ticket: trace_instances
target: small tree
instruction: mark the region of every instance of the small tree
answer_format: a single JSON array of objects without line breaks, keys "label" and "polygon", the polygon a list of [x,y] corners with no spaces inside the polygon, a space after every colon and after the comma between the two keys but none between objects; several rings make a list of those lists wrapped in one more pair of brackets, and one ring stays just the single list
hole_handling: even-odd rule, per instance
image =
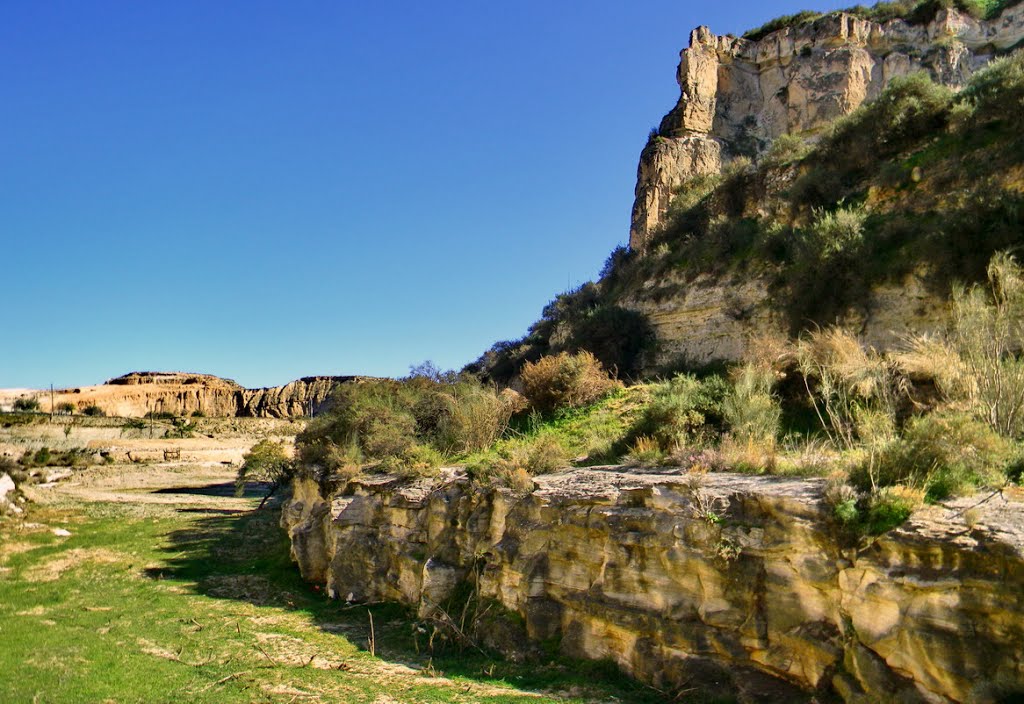
[{"label": "small tree", "polygon": [[20,397],[14,400],[13,407],[15,411],[32,412],[39,411],[40,407],[38,399],[34,397]]},{"label": "small tree", "polygon": [[173,417],[171,421],[173,428],[168,434],[174,434],[181,438],[192,437],[197,425],[195,421],[190,422],[186,417]]},{"label": "small tree", "polygon": [[236,495],[241,496],[243,492],[247,481],[260,481],[270,483],[269,489],[257,509],[262,509],[269,498],[277,491],[280,486],[289,482],[295,474],[295,465],[293,461],[288,455],[283,444],[269,440],[261,440],[248,451],[243,457],[243,463],[239,469],[235,482],[236,488]]}]

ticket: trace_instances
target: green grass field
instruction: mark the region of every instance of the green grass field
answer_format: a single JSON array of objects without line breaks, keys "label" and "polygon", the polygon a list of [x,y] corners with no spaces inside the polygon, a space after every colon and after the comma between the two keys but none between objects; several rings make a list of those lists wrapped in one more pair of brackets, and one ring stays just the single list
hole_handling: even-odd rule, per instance
[{"label": "green grass field", "polygon": [[[95,503],[68,497],[37,508],[29,516],[29,526],[0,522],[0,702],[370,702],[441,702],[666,701],[661,694],[623,678],[608,664],[553,661],[517,665],[473,651],[427,654],[415,637],[413,620],[396,606],[373,606],[375,656],[367,651],[371,612],[326,599],[318,589],[302,582],[289,559],[287,540],[277,523],[278,512],[212,508],[209,503],[189,504],[184,490],[182,503]],[[71,537],[56,537],[54,528],[70,530]]]}]

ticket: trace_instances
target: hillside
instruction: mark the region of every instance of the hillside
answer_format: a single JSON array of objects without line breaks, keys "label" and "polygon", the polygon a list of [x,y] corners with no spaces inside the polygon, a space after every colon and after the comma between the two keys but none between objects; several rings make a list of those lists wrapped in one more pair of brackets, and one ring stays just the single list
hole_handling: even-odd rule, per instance
[{"label": "hillside", "polygon": [[630,246],[611,253],[600,280],[556,297],[523,339],[499,343],[469,368],[498,381],[509,381],[525,361],[563,350],[588,349],[626,378],[741,359],[752,336],[796,335],[815,326],[839,322],[879,349],[889,349],[907,333],[942,329],[953,282],[979,282],[992,253],[1021,243],[1022,157],[1020,110],[1024,87],[1021,55],[1013,50],[1024,36],[1024,5],[1008,6],[989,20],[940,6],[927,22],[920,14],[937,4],[919,3],[912,17],[875,21],[883,8],[788,18],[744,38],[714,35],[704,26],[694,31],[679,64],[680,100],[652,133],[640,157]]}]

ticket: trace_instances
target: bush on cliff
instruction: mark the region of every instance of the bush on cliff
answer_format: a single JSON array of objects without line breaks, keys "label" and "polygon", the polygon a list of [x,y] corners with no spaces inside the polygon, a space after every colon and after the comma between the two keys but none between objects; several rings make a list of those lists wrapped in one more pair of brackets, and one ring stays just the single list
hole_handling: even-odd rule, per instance
[{"label": "bush on cliff", "polygon": [[876,491],[880,488],[898,485],[920,487],[929,501],[938,501],[953,496],[970,493],[978,488],[1002,486],[1006,479],[1004,470],[1013,456],[1013,446],[983,423],[961,413],[942,412],[911,419],[898,438],[887,444],[872,462],[864,460],[850,474],[851,484],[863,491]]},{"label": "bush on cliff", "polygon": [[543,413],[549,413],[561,408],[577,408],[595,402],[622,385],[610,377],[601,363],[592,353],[584,351],[573,354],[564,352],[543,357],[535,362],[525,364],[521,373],[525,395],[532,407]]},{"label": "bush on cliff", "polygon": [[435,469],[448,457],[484,449],[502,435],[516,406],[514,394],[502,394],[471,377],[420,369],[403,380],[383,379],[339,386],[332,396],[327,411],[316,417],[298,437],[298,456],[303,469],[322,479],[335,477],[349,478],[363,468],[372,466],[383,471],[420,474]]},{"label": "bush on cliff", "polygon": [[[509,384],[518,376],[525,364],[537,362],[541,357],[561,353],[589,352],[607,369],[622,378],[637,379],[641,374],[646,354],[656,342],[653,328],[645,315],[617,304],[611,297],[609,285],[589,283],[557,296],[544,307],[540,320],[533,324],[525,337],[519,340],[499,342],[463,370],[481,376],[495,383]],[[609,272],[616,271],[629,256],[620,251],[612,253],[605,268]]]},{"label": "bush on cliff", "polygon": [[634,429],[634,434],[638,437],[644,436],[655,439],[662,450],[669,452],[678,446],[705,445],[714,440],[722,428],[724,412],[723,404],[730,391],[729,383],[720,376],[714,375],[701,379],[689,374],[678,374],[670,380],[655,385],[652,390],[651,397]]}]

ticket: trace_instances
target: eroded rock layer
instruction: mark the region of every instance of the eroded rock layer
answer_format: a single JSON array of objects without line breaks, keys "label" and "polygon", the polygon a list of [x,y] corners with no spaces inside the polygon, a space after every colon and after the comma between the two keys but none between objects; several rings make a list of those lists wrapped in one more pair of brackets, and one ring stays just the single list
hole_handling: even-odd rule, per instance
[{"label": "eroded rock layer", "polygon": [[991,21],[979,21],[955,10],[943,10],[927,25],[912,25],[900,19],[880,24],[840,12],[777,31],[755,41],[713,34],[706,26],[692,31],[689,47],[682,51],[677,76],[681,94],[677,105],[667,114],[641,154],[632,215],[630,247],[642,251],[652,233],[663,220],[674,192],[692,176],[717,172],[734,156],[758,154],[783,133],[811,134],[877,96],[893,78],[924,69],[938,82],[957,88],[998,52],[1006,50],[1024,40],[1024,5],[1016,5]]},{"label": "eroded rock layer", "polygon": [[12,390],[7,395],[0,389],[0,409],[11,407],[17,398],[35,398],[44,412],[49,412],[51,403],[57,411],[70,406],[79,412],[92,406],[99,408],[105,415],[123,417],[142,417],[149,413],[168,413],[179,416],[187,416],[197,412],[207,416],[229,416],[282,418],[315,415],[337,384],[356,381],[361,377],[347,376],[323,376],[305,377],[281,386],[247,390],[232,380],[206,374],[171,372],[132,372],[99,385],[56,390],[52,396],[49,391],[33,390]]},{"label": "eroded rock layer", "polygon": [[[835,532],[818,481],[711,474],[698,482],[683,475],[641,474],[600,468],[540,477],[535,492],[518,496],[505,489],[481,489],[453,470],[441,480],[400,483],[393,479],[364,480],[341,496],[323,498],[314,482],[298,481],[281,518],[292,539],[292,553],[306,580],[324,584],[333,596],[352,601],[390,600],[412,605],[427,617],[469,581],[483,598],[510,610],[525,630],[524,643],[557,642],[563,654],[614,661],[631,674],[664,690],[713,681],[747,701],[799,701],[810,696],[856,702],[988,702],[1024,690],[1024,537],[1016,527],[1024,525],[1024,505],[1006,496],[994,497],[964,516],[968,504],[924,509],[905,526],[855,548]],[[513,643],[507,630],[484,626],[496,645]]]}]

